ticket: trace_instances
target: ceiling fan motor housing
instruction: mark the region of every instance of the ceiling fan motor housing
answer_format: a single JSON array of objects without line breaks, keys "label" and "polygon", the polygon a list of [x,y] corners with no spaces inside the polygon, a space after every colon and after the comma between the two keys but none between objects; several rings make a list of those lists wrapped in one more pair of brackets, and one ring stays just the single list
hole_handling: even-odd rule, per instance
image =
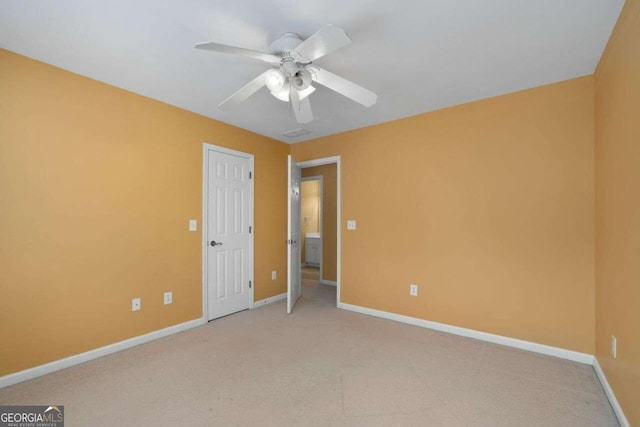
[{"label": "ceiling fan motor housing", "polygon": [[288,58],[292,57],[291,51],[303,42],[301,38],[298,34],[294,33],[287,32],[282,35],[277,39],[273,42],[272,42],[270,46],[272,50],[273,54],[276,54],[284,58]]}]

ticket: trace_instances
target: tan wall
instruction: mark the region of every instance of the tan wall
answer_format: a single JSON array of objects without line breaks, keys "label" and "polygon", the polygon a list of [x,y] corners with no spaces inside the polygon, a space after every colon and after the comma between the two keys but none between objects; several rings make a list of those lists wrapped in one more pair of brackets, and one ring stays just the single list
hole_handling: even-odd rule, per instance
[{"label": "tan wall", "polygon": [[[330,281],[337,281],[337,168],[336,164],[318,166],[302,169],[302,177],[317,176],[323,176],[323,220],[322,275],[322,279]],[[296,150],[294,145],[291,150]]]},{"label": "tan wall", "polygon": [[[341,296],[343,302],[589,353],[594,352],[594,120],[593,79],[589,76],[429,113],[294,145],[291,153],[300,161],[336,155],[342,156],[342,259]],[[409,283],[419,283],[419,297],[409,297]],[[357,219],[357,231],[346,231],[346,219]]]},{"label": "tan wall", "polygon": [[303,181],[301,184],[301,222],[302,226],[301,235],[301,261],[305,263],[305,249],[306,233],[320,232],[319,223],[320,195],[320,181]]},{"label": "tan wall", "polygon": [[[285,273],[279,281],[271,281],[270,270],[286,271],[286,246],[273,246],[273,242],[284,241],[286,234],[286,158],[290,146],[8,52],[0,49],[0,342],[0,376],[189,320],[201,317],[201,232],[188,232],[188,219],[197,218],[201,227],[202,197],[202,142],[208,142],[255,154],[255,299],[261,299],[286,291]],[[130,298],[142,297],[142,311],[131,313]],[[173,305],[163,306],[161,294],[170,289],[174,294]]]},{"label": "tan wall", "polygon": [[[631,425],[640,425],[640,283],[640,2],[636,0],[627,0],[617,24],[596,72],[596,138],[596,332],[596,355]],[[618,346],[617,360],[610,356],[611,335],[616,335]]]}]

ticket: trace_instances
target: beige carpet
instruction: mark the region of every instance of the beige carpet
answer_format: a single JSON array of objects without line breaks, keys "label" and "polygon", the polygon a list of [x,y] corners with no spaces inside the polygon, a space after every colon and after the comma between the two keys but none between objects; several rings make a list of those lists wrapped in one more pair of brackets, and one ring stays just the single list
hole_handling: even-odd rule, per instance
[{"label": "beige carpet", "polygon": [[301,274],[302,284],[308,286],[313,287],[317,287],[319,284],[319,279],[320,275],[319,268],[306,266],[301,268]]},{"label": "beige carpet", "polygon": [[66,426],[250,426],[254,425],[303,426],[617,426],[613,413],[591,367],[335,309],[335,287],[315,284],[306,287],[293,315],[286,315],[284,301],[230,316],[198,328],[24,383],[0,390],[0,404],[65,404]]}]

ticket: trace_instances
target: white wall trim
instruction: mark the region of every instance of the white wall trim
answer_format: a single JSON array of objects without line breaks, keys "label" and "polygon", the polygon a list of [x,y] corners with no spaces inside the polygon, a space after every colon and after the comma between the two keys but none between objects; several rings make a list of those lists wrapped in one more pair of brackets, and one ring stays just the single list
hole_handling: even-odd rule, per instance
[{"label": "white wall trim", "polygon": [[617,417],[619,422],[622,427],[629,427],[630,425],[624,413],[622,408],[617,399],[607,379],[605,374],[600,365],[596,357],[594,357],[593,366],[597,376],[601,383],[609,401]]},{"label": "white wall trim", "polygon": [[128,339],[82,353],[71,356],[1,377],[0,378],[0,388],[6,387],[48,374],[114,353],[133,347],[164,337],[178,333],[208,323],[202,318],[172,326]]},{"label": "white wall trim", "polygon": [[557,357],[585,364],[592,365],[594,359],[593,355],[531,342],[464,328],[407,316],[364,307],[342,303],[337,307],[347,310],[376,317],[392,320],[417,326],[488,342]]},{"label": "white wall trim", "polygon": [[331,156],[333,157],[328,157],[299,162],[298,165],[303,168],[306,168],[330,164],[339,163],[342,156]]},{"label": "white wall trim", "polygon": [[252,309],[257,308],[283,300],[287,299],[287,292],[283,293],[254,302],[251,307]]},{"label": "white wall trim", "polygon": [[321,284],[333,286],[337,286],[337,282],[335,281],[325,280],[323,279],[319,281]]}]

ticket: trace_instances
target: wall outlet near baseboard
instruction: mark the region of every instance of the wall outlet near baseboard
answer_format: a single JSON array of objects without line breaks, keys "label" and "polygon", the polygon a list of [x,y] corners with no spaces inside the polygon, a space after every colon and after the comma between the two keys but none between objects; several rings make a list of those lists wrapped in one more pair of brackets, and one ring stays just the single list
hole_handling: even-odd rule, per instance
[{"label": "wall outlet near baseboard", "polygon": [[611,355],[615,360],[617,357],[617,339],[613,334],[611,337]]},{"label": "wall outlet near baseboard", "polygon": [[278,279],[277,278],[277,271],[272,271],[271,275],[271,279],[274,280]]},{"label": "wall outlet near baseboard", "polygon": [[172,302],[172,292],[170,291],[164,293],[164,298],[163,300],[165,305],[173,303]]},{"label": "wall outlet near baseboard", "polygon": [[413,296],[417,296],[418,294],[418,285],[416,284],[410,284],[410,295]]},{"label": "wall outlet near baseboard", "polygon": [[131,301],[131,307],[132,311],[139,311],[141,308],[141,298],[133,298]]}]

